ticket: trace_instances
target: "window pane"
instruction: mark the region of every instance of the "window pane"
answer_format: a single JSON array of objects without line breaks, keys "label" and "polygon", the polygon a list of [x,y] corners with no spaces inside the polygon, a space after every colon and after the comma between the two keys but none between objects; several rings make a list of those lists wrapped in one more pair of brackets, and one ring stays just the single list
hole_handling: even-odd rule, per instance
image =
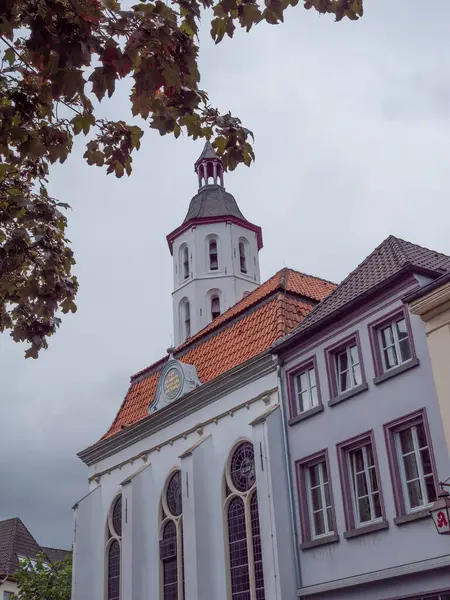
[{"label": "window pane", "polygon": [[358,472],[363,470],[364,466],[363,457],[363,453],[362,448],[360,448],[350,453],[353,458],[354,463],[355,467]]},{"label": "window pane", "polygon": [[313,510],[318,510],[322,509],[322,499],[320,486],[316,488],[313,488],[311,491],[312,498]]},{"label": "window pane", "polygon": [[331,506],[331,501],[329,489],[329,485],[327,482],[324,486],[324,489],[326,506],[329,507]]},{"label": "window pane", "polygon": [[108,600],[119,600],[120,596],[120,547],[119,542],[115,540],[111,544],[109,548],[108,559]]},{"label": "window pane", "polygon": [[408,494],[411,508],[422,506],[424,503],[424,501],[421,490],[419,480],[416,480],[411,482],[407,483]]},{"label": "window pane", "polygon": [[419,444],[419,448],[423,448],[428,446],[427,440],[423,423],[419,422],[415,427],[417,434]]},{"label": "window pane", "polygon": [[317,387],[312,387],[311,390],[312,406],[317,406],[318,404],[318,400]]},{"label": "window pane", "polygon": [[318,464],[309,468],[310,480],[311,487],[315,487],[315,486],[319,485],[319,464]]},{"label": "window pane", "polygon": [[422,465],[423,471],[425,475],[433,473],[432,472],[432,467],[430,455],[428,448],[421,450],[420,454],[421,456]]},{"label": "window pane", "polygon": [[372,448],[371,444],[370,444],[365,447],[366,449],[366,457],[368,466],[373,466],[374,464],[374,460]]},{"label": "window pane", "polygon": [[353,386],[361,385],[362,381],[361,372],[360,366],[359,364],[352,367],[353,371]]},{"label": "window pane", "polygon": [[357,493],[358,497],[360,497],[368,494],[367,484],[366,479],[364,471],[363,473],[358,473],[356,476]]},{"label": "window pane", "polygon": [[435,501],[437,496],[436,491],[434,480],[433,476],[429,476],[425,478],[425,484],[427,496],[427,503],[430,503]]},{"label": "window pane", "polygon": [[256,491],[251,498],[250,507],[251,524],[253,548],[254,571],[255,579],[255,585],[257,596],[257,600],[264,600],[265,596],[264,589],[264,581],[262,557],[260,531],[257,496]]},{"label": "window pane", "polygon": [[305,411],[307,407],[307,392],[302,392],[298,394],[298,412],[300,413]]},{"label": "window pane", "polygon": [[379,493],[377,493],[373,495],[374,510],[375,512],[375,518],[381,518],[382,516],[381,505]]},{"label": "window pane", "polygon": [[405,453],[413,451],[414,449],[412,437],[412,432],[410,428],[402,431],[399,434],[402,453],[405,454]]},{"label": "window pane", "polygon": [[312,387],[316,386],[316,382],[315,371],[314,369],[310,369],[309,372],[310,383],[311,387]]},{"label": "window pane", "polygon": [[350,347],[350,352],[352,366],[353,365],[359,364],[359,356],[358,349],[356,345],[354,345]]},{"label": "window pane", "polygon": [[247,544],[244,504],[241,498],[236,497],[232,499],[228,507],[229,554],[230,562],[231,590],[231,595],[234,600],[247,598],[246,599],[250,600],[250,585]]},{"label": "window pane", "polygon": [[370,506],[368,497],[358,499],[359,520],[361,523],[372,520],[371,517],[370,510]]},{"label": "window pane", "polygon": [[341,373],[347,370],[348,368],[348,361],[347,352],[345,351],[340,353],[339,353],[336,358],[337,359],[338,371]]},{"label": "window pane", "polygon": [[417,478],[419,475],[418,471],[416,458],[415,454],[410,454],[406,456],[405,455],[403,460],[404,462],[405,472],[407,481]]},{"label": "window pane", "polygon": [[332,532],[333,530],[334,532],[334,525],[331,507],[327,509],[327,517],[328,531]]},{"label": "window pane", "polygon": [[304,372],[300,374],[299,379],[299,389],[302,391],[308,390],[309,388],[309,383],[308,376],[307,372]]},{"label": "window pane", "polygon": [[405,319],[402,319],[396,322],[396,324],[397,332],[399,340],[401,340],[407,337],[408,337],[408,333],[406,324]]},{"label": "window pane", "polygon": [[316,536],[324,534],[325,532],[324,514],[322,510],[318,512],[314,513],[314,524],[315,534]]},{"label": "window pane", "polygon": [[341,393],[342,392],[346,390],[350,387],[349,382],[349,371],[342,373],[340,376],[339,383]]},{"label": "window pane", "polygon": [[400,341],[399,345],[400,347],[400,353],[402,362],[406,362],[412,358],[412,355],[410,346],[409,339],[403,339],[405,340]]},{"label": "window pane", "polygon": [[381,337],[383,349],[384,348],[394,345],[394,341],[392,329],[390,325],[389,326],[381,329]]},{"label": "window pane", "polygon": [[378,490],[378,485],[375,468],[374,468],[370,470],[370,478],[372,490],[374,492]]},{"label": "window pane", "polygon": [[398,363],[397,354],[394,346],[390,346],[384,350],[384,358],[387,370],[394,367],[398,365]]}]

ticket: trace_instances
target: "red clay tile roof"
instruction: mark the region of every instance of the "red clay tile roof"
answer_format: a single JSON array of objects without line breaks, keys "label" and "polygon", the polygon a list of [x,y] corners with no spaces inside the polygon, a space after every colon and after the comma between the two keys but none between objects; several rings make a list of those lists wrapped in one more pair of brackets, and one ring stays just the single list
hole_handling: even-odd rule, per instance
[{"label": "red clay tile roof", "polygon": [[408,268],[428,271],[432,274],[444,273],[450,269],[450,257],[401,239],[391,235],[386,239],[321,302],[316,306],[289,337],[299,334],[324,321],[329,317],[380,286],[387,280]]},{"label": "red clay tile roof", "polygon": [[[291,332],[305,317],[316,303],[324,299],[336,286],[329,282],[285,268],[244,298],[183,344],[177,348],[174,354],[179,360],[196,366],[198,377],[202,383],[207,383],[229,370],[266,351],[275,341]],[[155,394],[160,372],[167,359],[167,356],[131,378],[131,385],[113,424],[102,439],[112,436],[125,426],[129,426],[148,416],[148,407]]]}]

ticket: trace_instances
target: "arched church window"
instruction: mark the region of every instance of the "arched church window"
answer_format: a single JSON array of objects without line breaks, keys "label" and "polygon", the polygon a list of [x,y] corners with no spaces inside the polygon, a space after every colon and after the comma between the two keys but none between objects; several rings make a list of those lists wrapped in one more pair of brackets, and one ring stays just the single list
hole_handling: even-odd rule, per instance
[{"label": "arched church window", "polygon": [[162,499],[161,506],[160,545],[160,559],[162,566],[161,572],[162,580],[163,600],[183,600],[184,592],[184,575],[182,541],[182,504],[181,473],[178,469],[168,479]]},{"label": "arched church window", "polygon": [[107,531],[106,558],[107,582],[107,600],[120,600],[121,562],[121,547],[122,525],[122,497],[120,494],[113,503],[108,516]]},{"label": "arched church window", "polygon": [[183,274],[184,279],[188,279],[189,277],[190,272],[189,267],[189,251],[187,245],[185,245],[182,250]]},{"label": "arched church window", "polygon": [[240,270],[241,272],[246,274],[247,272],[247,244],[245,240],[241,239],[239,242],[239,250]]},{"label": "arched church window", "polygon": [[209,266],[211,271],[216,270],[218,270],[218,257],[217,240],[212,238],[209,242]]},{"label": "arched church window", "polygon": [[236,446],[231,454],[225,476],[226,484],[225,512],[227,523],[228,545],[228,564],[231,595],[230,600],[265,600],[264,582],[257,494],[256,487],[256,477],[253,445],[249,442],[245,441]]},{"label": "arched church window", "polygon": [[191,326],[190,309],[190,305],[188,300],[184,304],[184,327],[185,339],[188,339],[191,335]]},{"label": "arched church window", "polygon": [[212,296],[211,297],[211,316],[212,320],[216,319],[221,314],[220,303],[220,299],[218,295],[214,295]]}]

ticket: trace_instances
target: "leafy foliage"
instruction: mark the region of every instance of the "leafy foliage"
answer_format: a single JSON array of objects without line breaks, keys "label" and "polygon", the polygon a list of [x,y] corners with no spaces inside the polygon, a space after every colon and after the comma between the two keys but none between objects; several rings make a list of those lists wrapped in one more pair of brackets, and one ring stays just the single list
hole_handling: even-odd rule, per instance
[{"label": "leafy foliage", "polygon": [[33,563],[29,558],[22,560],[19,570],[15,573],[15,577],[20,589],[20,597],[12,596],[16,600],[48,600],[70,600],[71,594],[72,562],[72,555],[67,555],[62,561],[54,563],[50,565],[45,556],[41,553]]},{"label": "leafy foliage", "polygon": [[[248,30],[261,21],[276,24],[282,21],[285,9],[300,0],[266,0],[262,6],[257,0],[172,0],[170,5],[160,0],[141,0],[128,10],[123,10],[118,0],[30,0],[1,0],[0,5],[0,47],[2,52],[0,70],[0,332],[9,330],[14,340],[30,342],[25,356],[36,358],[60,323],[59,312],[74,312],[78,283],[72,272],[74,258],[66,234],[66,205],[49,196],[46,187],[50,166],[57,161],[64,162],[72,150],[73,137],[82,134],[90,136],[84,156],[89,165],[105,166],[107,171],[119,177],[132,172],[132,153],[139,148],[143,131],[135,125],[98,118],[92,97],[99,101],[114,95],[118,79],[131,76],[133,83],[130,99],[132,114],[146,120],[162,135],[171,133],[178,138],[183,130],[191,138],[211,138],[227,169],[233,170],[240,162],[249,166],[254,159],[251,132],[229,113],[222,115],[209,104],[207,93],[199,88],[200,76],[197,65],[199,19],[206,9],[212,9],[211,34],[217,44],[226,35],[232,38],[236,25]],[[356,19],[362,15],[362,0],[301,0],[306,8],[334,14],[337,19]]]}]

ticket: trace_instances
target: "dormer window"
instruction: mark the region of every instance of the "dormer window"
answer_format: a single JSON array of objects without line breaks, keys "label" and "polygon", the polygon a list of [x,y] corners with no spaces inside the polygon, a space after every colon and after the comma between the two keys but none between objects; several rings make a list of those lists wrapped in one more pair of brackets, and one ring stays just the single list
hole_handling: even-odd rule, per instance
[{"label": "dormer window", "polygon": [[217,240],[213,239],[209,241],[209,267],[211,271],[218,270],[218,259]]},{"label": "dormer window", "polygon": [[246,244],[244,240],[239,241],[239,253],[240,267],[240,271],[245,274],[247,273],[247,259]]},{"label": "dormer window", "polygon": [[211,316],[212,320],[216,319],[221,314],[220,305],[220,299],[218,295],[215,295],[211,297]]},{"label": "dormer window", "polygon": [[189,254],[188,247],[184,245],[182,252],[183,273],[184,280],[189,278]]}]

